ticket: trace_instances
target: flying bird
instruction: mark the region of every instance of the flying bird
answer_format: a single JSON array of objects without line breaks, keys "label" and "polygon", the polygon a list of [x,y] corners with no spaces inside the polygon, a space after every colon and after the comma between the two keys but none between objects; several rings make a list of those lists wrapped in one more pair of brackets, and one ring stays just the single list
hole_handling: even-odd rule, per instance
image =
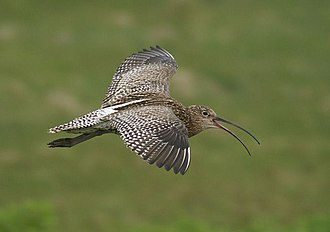
[{"label": "flying bird", "polygon": [[249,150],[239,137],[225,127],[222,123],[230,124],[246,132],[259,144],[257,138],[244,128],[220,117],[210,107],[198,105],[185,106],[170,96],[170,80],[177,70],[178,66],[173,56],[167,51],[159,46],[155,46],[133,54],[124,60],[118,68],[115,74],[100,108],[64,124],[49,129],[49,133],[67,132],[81,135],[71,138],[61,138],[48,143],[48,147],[71,147],[97,136],[109,133],[119,134],[127,146],[150,164],[156,164],[159,168],[164,167],[167,171],[173,169],[174,173],[185,174],[189,167],[191,158],[189,138],[209,128],[221,128],[233,136],[243,145],[250,156]]}]

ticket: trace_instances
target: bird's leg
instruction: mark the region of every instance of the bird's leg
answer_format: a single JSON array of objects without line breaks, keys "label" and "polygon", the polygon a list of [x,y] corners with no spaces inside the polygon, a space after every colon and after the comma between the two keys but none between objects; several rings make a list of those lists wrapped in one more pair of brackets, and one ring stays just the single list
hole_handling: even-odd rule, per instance
[{"label": "bird's leg", "polygon": [[71,147],[76,145],[80,143],[90,139],[96,136],[99,136],[106,133],[110,133],[110,131],[104,131],[100,130],[91,133],[79,135],[79,136],[71,138],[61,138],[53,141],[47,144],[49,148],[50,147],[52,148],[57,147]]}]

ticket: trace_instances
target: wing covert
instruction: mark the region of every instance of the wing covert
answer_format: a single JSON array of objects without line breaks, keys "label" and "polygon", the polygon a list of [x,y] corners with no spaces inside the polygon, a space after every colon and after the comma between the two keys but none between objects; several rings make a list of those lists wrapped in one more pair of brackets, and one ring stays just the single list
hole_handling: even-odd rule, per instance
[{"label": "wing covert", "polygon": [[180,172],[183,176],[189,168],[190,160],[190,149],[188,139],[188,133],[184,124],[174,114],[171,109],[164,106],[145,106],[125,111],[119,115],[113,120],[118,131],[127,146],[136,153],[151,164],[155,163],[159,168],[164,166],[167,171],[173,168],[173,170],[176,174]]}]

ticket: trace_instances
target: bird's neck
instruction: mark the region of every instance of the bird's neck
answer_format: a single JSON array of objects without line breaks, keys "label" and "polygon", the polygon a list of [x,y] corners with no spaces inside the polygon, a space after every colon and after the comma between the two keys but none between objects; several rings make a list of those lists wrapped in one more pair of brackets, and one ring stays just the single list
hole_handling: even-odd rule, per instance
[{"label": "bird's neck", "polygon": [[193,110],[189,107],[184,106],[183,104],[174,99],[170,97],[169,98],[163,97],[159,99],[161,103],[171,108],[173,112],[184,124],[187,129],[188,133],[188,137],[191,137],[197,134],[202,131],[202,128],[200,128],[200,122],[197,120]]},{"label": "bird's neck", "polygon": [[196,135],[204,130],[202,126],[202,122],[200,121],[198,116],[197,116],[195,111],[193,109],[192,111],[192,106],[190,106],[186,108],[186,115],[187,115],[189,119],[187,123],[185,123],[185,125],[188,131],[188,137],[192,137],[192,136]]}]

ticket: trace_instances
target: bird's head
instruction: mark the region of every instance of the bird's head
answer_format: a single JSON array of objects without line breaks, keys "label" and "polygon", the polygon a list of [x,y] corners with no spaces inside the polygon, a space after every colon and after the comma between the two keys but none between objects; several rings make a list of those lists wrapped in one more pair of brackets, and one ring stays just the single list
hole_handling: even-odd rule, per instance
[{"label": "bird's head", "polygon": [[192,136],[197,134],[209,128],[220,128],[224,130],[230,134],[238,140],[244,147],[250,156],[250,152],[247,147],[237,135],[232,132],[227,128],[220,123],[226,123],[236,127],[242,130],[248,134],[259,144],[261,144],[260,143],[256,137],[249,132],[249,131],[238,125],[222,118],[218,116],[217,115],[214,110],[206,106],[197,105],[193,105],[188,107],[188,111],[190,116],[190,127],[192,128],[188,128],[189,136]]}]

